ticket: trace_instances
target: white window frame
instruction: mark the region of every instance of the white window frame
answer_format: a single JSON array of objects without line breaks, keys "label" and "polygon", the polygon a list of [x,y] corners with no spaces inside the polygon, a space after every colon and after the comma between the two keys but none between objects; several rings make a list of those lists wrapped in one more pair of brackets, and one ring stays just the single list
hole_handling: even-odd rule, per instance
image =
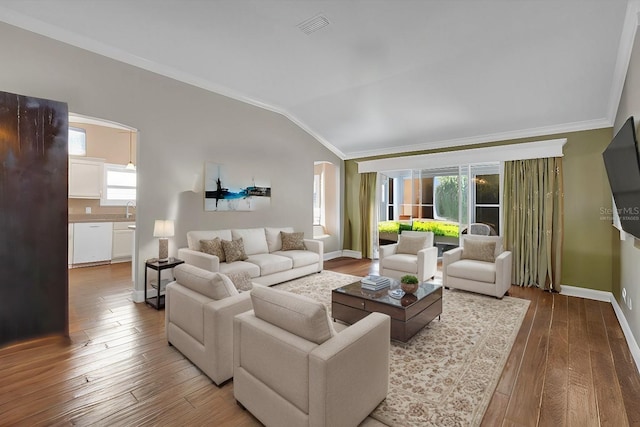
[{"label": "white window frame", "polygon": [[[136,202],[135,197],[133,200],[129,199],[107,199],[108,189],[108,175],[110,171],[117,172],[122,172],[131,174],[136,175],[136,170],[127,169],[126,165],[114,164],[105,163],[104,168],[103,186],[102,197],[100,203],[101,206],[125,206],[131,202]],[[133,188],[135,191],[136,187],[124,186],[117,186],[117,188]],[[116,188],[116,185],[111,187]]]}]

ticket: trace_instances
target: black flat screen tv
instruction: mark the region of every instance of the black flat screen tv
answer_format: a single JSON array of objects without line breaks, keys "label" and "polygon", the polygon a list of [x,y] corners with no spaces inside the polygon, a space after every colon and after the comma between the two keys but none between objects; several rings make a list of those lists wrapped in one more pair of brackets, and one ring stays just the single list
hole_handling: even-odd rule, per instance
[{"label": "black flat screen tv", "polygon": [[614,137],[603,153],[604,162],[615,204],[622,228],[626,232],[640,239],[640,155],[638,151],[634,121],[630,116]]}]

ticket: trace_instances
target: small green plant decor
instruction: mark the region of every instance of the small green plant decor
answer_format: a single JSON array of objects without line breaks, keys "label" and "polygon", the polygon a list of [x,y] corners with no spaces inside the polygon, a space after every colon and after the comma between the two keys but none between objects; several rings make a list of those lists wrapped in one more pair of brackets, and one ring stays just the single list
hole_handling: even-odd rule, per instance
[{"label": "small green plant decor", "polygon": [[405,275],[400,278],[401,285],[401,289],[405,292],[411,294],[417,291],[419,286],[419,282],[417,277],[413,275]]}]

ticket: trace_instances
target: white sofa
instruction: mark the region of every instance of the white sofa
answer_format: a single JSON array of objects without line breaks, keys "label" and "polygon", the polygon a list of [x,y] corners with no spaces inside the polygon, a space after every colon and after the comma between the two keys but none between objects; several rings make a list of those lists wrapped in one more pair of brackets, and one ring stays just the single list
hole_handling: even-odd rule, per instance
[{"label": "white sofa", "polygon": [[[281,232],[290,233],[294,231],[292,227],[277,228],[266,227],[258,228],[191,231],[187,233],[188,248],[179,248],[178,257],[187,263],[212,272],[219,272],[225,274],[247,272],[251,278],[252,282],[268,286],[322,271],[323,267],[323,243],[317,240],[309,239],[304,239],[305,250],[282,250]],[[208,254],[200,251],[200,240],[211,240],[217,237],[229,241],[242,238],[247,259],[243,261],[221,262],[217,256]]]},{"label": "white sofa", "polygon": [[252,306],[249,292],[238,293],[230,279],[221,274],[207,271],[188,264],[182,264],[174,268],[175,281],[168,284],[166,288],[165,321],[165,330],[167,341],[177,349],[216,383],[220,385],[231,378],[233,374],[233,319],[235,315],[251,310]]},{"label": "white sofa", "polygon": [[505,251],[503,247],[502,236],[467,235],[462,238],[462,246],[443,253],[443,285],[447,288],[458,289],[475,292],[501,298],[508,292],[511,285],[512,261],[512,255],[510,251]]}]

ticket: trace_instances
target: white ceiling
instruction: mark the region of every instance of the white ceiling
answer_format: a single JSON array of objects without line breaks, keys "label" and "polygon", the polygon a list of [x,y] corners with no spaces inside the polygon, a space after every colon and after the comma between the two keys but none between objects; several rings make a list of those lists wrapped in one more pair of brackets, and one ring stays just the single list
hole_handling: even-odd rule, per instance
[{"label": "white ceiling", "polygon": [[[611,126],[618,104],[637,23],[637,3],[624,0],[336,0],[332,1],[278,0],[0,0],[0,20],[134,65],[285,114],[343,158],[349,158]],[[296,25],[321,13],[331,24],[308,36]]]}]

